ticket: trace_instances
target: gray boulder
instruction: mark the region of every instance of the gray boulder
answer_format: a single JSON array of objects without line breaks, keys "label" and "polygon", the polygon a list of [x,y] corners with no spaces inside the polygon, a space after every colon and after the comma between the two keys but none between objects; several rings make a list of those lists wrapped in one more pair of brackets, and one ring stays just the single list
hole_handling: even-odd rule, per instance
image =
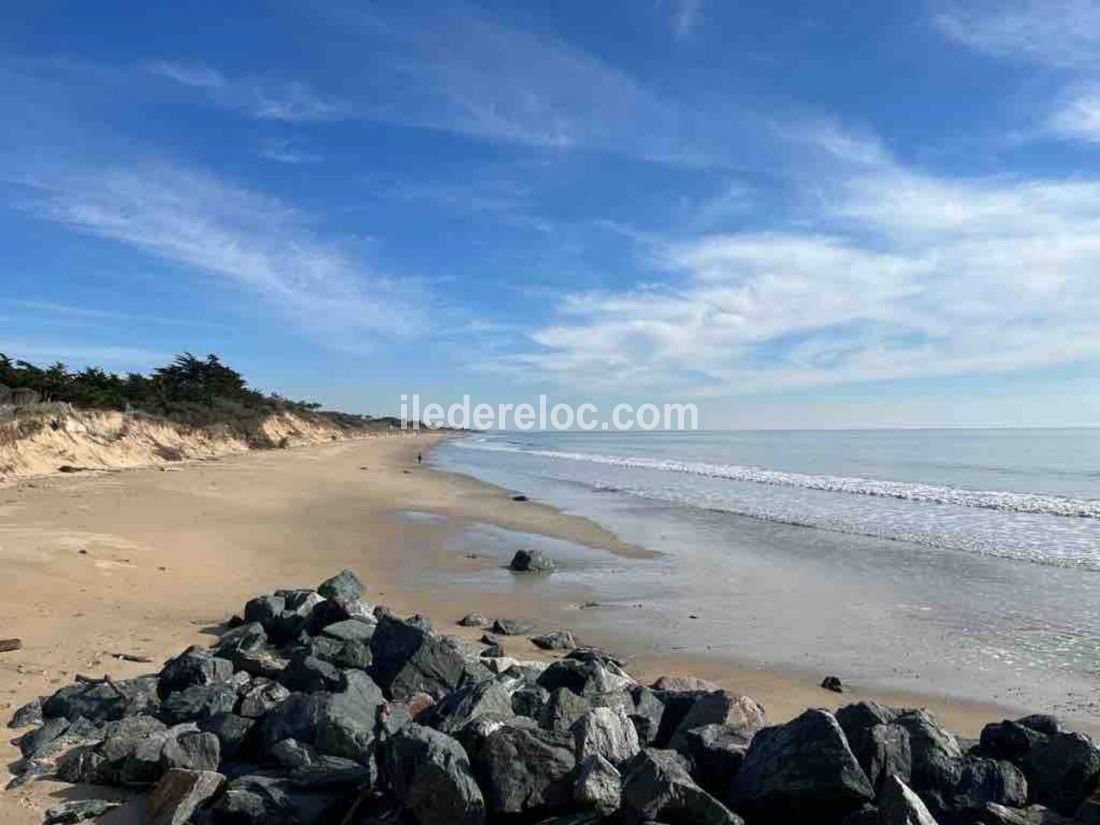
[{"label": "gray boulder", "polygon": [[252,731],[255,724],[255,720],[231,713],[218,713],[208,718],[199,723],[201,730],[214,734],[218,738],[220,750],[223,760],[236,760],[246,748]]},{"label": "gray boulder", "polygon": [[786,724],[761,730],[753,738],[741,768],[733,779],[730,797],[735,809],[753,816],[768,817],[813,815],[838,818],[874,798],[873,788],[851,751],[842,730],[833,715],[824,710],[810,709]]},{"label": "gray boulder", "polygon": [[192,816],[197,809],[220,790],[226,778],[218,773],[210,771],[196,771],[180,769],[172,769],[165,773],[150,794],[147,801],[146,818],[147,825],[184,825],[192,821]]},{"label": "gray boulder", "polygon": [[577,646],[573,636],[569,631],[562,630],[531,637],[532,643],[537,647],[544,650],[574,650]]},{"label": "gray boulder", "polygon": [[661,821],[686,825],[742,825],[742,819],[697,785],[689,774],[684,759],[675,751],[647,749],[638,754],[621,768],[622,785],[620,819],[627,825]]},{"label": "gray boulder", "polygon": [[159,696],[165,697],[172,693],[196,685],[208,685],[220,682],[227,682],[233,675],[233,663],[227,659],[215,656],[210,650],[196,647],[191,647],[167,663],[159,675],[157,684]]},{"label": "gray boulder", "polygon": [[493,633],[502,636],[506,636],[525,635],[531,633],[535,628],[534,624],[526,620],[511,618],[498,618],[493,621],[491,628]]},{"label": "gray boulder", "polygon": [[220,763],[220,741],[214,733],[194,731],[168,737],[161,751],[161,766],[163,770],[179,768],[197,771],[216,771]]},{"label": "gray boulder", "polygon": [[468,686],[452,692],[427,710],[423,715],[422,722],[445,733],[455,735],[473,719],[486,714],[494,714],[500,717],[506,717],[513,714],[513,697],[508,687],[500,681],[492,680]]},{"label": "gray boulder", "polygon": [[520,549],[516,551],[509,565],[509,569],[516,572],[534,572],[545,573],[552,572],[555,568],[554,562],[545,554],[537,550]]},{"label": "gray boulder", "polygon": [[682,738],[679,752],[688,759],[691,774],[702,788],[716,797],[722,798],[726,795],[732,778],[743,764],[748,745],[743,735],[738,729],[722,724],[709,724],[686,732]]},{"label": "gray boulder", "polygon": [[383,616],[371,639],[372,661],[370,672],[373,678],[392,699],[404,700],[418,693],[425,693],[437,699],[456,689],[488,679],[492,676],[481,664],[468,660],[463,650],[445,639],[435,636],[417,623]]},{"label": "gray boulder", "polygon": [[456,740],[437,731],[413,723],[405,726],[388,741],[385,756],[388,776],[395,796],[406,813],[416,825],[482,825],[486,816],[484,799],[472,772],[468,757]]},{"label": "gray boulder", "polygon": [[221,712],[231,712],[235,709],[238,699],[237,691],[232,685],[224,682],[220,683],[194,685],[168,695],[161,703],[159,717],[170,725],[193,721],[197,722]]},{"label": "gray boulder", "polygon": [[275,681],[258,677],[248,687],[241,698],[239,709],[239,715],[246,718],[256,719],[261,717],[288,697],[291,693],[286,687]]},{"label": "gray boulder", "polygon": [[280,676],[280,682],[290,690],[296,692],[314,692],[340,690],[344,685],[344,679],[339,669],[334,665],[316,657],[305,651],[293,655]]},{"label": "gray boulder", "polygon": [[365,588],[361,581],[353,571],[346,569],[336,575],[322,582],[317,591],[321,596],[327,599],[338,597],[353,599],[358,599],[363,595]]},{"label": "gray boulder", "polygon": [[144,676],[131,679],[108,682],[78,682],[61,688],[42,703],[42,712],[45,719],[62,717],[72,721],[82,717],[94,722],[112,721],[138,713],[155,714],[158,705],[157,676]]},{"label": "gray boulder", "polygon": [[929,712],[922,710],[911,710],[898,715],[894,723],[905,729],[909,735],[911,759],[910,786],[919,793],[933,791],[942,794],[950,794],[957,785],[961,776],[963,752],[955,736],[948,731]]},{"label": "gray boulder", "polygon": [[878,825],[938,825],[918,795],[896,776],[890,776],[884,780],[878,801]]},{"label": "gray boulder", "polygon": [[620,707],[613,708],[597,707],[588,711],[573,724],[571,729],[574,737],[576,757],[581,762],[594,755],[598,755],[618,766],[638,753],[641,748],[635,728],[624,710]]},{"label": "gray boulder", "polygon": [[615,812],[620,806],[622,783],[621,774],[613,764],[598,754],[593,754],[580,762],[573,785],[573,802],[587,809],[593,809],[604,816],[608,816]]},{"label": "gray boulder", "polygon": [[673,732],[668,744],[671,749],[680,750],[683,736],[690,730],[710,724],[722,724],[740,733],[747,744],[755,733],[767,724],[764,709],[751,698],[736,695],[724,690],[719,690],[699,695],[691,705]]},{"label": "gray boulder", "polygon": [[572,797],[572,775],[575,765],[572,737],[567,734],[505,724],[497,728],[485,738],[476,755],[471,754],[475,771],[485,792],[488,810],[494,814],[517,814],[564,806]]}]

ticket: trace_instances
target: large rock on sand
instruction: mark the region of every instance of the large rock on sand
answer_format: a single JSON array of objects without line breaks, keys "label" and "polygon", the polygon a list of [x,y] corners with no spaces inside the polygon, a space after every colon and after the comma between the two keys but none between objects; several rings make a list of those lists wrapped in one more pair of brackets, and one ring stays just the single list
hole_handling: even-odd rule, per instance
[{"label": "large rock on sand", "polygon": [[399,730],[387,743],[386,752],[387,771],[396,797],[405,811],[417,825],[481,825],[485,820],[485,803],[478,785],[474,779],[466,753],[457,741],[437,731],[412,723]]},{"label": "large rock on sand", "polygon": [[832,714],[823,710],[811,709],[784,725],[764,729],[756,733],[731,787],[731,800],[736,810],[769,820],[784,817],[837,818],[875,798],[871,784],[852,753],[842,730]]}]

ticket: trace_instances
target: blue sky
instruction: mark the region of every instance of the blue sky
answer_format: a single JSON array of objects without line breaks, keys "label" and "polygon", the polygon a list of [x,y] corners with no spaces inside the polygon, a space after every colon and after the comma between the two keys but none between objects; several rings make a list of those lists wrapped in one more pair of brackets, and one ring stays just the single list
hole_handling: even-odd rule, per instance
[{"label": "blue sky", "polygon": [[448,403],[467,391],[480,401],[524,401],[542,391],[562,401],[697,401],[706,427],[1088,425],[1100,420],[1100,9],[1095,0],[936,0],[912,2],[653,0],[548,3],[346,2],[78,4],[44,1],[0,7],[0,351],[28,359],[146,370],[182,350],[220,353],[262,387],[358,411],[395,411],[402,392]]}]

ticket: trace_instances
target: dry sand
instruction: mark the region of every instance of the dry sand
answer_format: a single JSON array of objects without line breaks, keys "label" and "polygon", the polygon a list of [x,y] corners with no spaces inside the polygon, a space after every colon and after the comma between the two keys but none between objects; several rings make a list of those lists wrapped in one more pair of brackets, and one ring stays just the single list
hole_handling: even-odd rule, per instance
[{"label": "dry sand", "polygon": [[[427,451],[439,435],[374,437],[308,447],[245,454],[182,465],[20,481],[0,489],[0,637],[21,637],[24,649],[0,655],[0,717],[37,695],[50,693],[80,674],[123,678],[158,669],[161,661],[190,644],[211,642],[210,630],[239,608],[248,597],[280,587],[313,585],[344,566],[356,569],[367,584],[369,601],[388,604],[400,613],[420,612],[445,629],[466,612],[527,617],[546,627],[569,627],[578,605],[599,595],[581,591],[551,600],[539,594],[538,582],[484,592],[445,584],[499,564],[461,546],[470,525],[487,524],[564,539],[586,546],[593,557],[617,554],[625,562],[648,551],[625,544],[594,523],[533,502],[511,502],[507,491],[415,464],[416,453]],[[720,659],[688,659],[658,651],[632,659],[630,670],[645,680],[662,673],[695,674],[759,699],[775,722],[789,718],[808,706],[827,707],[869,696],[889,703],[930,706],[952,729],[974,736],[984,722],[1005,717],[1006,709],[929,697],[851,692],[838,697],[817,687],[819,676],[748,669]],[[0,823],[39,823],[44,806],[89,791],[48,781],[0,794]],[[536,652],[526,639],[509,639],[508,653],[532,659]],[[0,746],[4,766],[19,758],[11,731]],[[116,652],[147,656],[156,664],[146,665],[117,660]],[[407,510],[435,516],[409,518]],[[95,795],[112,796],[112,790],[94,789]]]}]

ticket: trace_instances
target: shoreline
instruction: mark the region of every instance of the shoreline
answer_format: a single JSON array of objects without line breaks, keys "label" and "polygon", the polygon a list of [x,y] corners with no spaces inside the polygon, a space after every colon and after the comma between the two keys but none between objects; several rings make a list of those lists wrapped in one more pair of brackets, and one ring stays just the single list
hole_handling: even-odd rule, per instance
[{"label": "shoreline", "polygon": [[[345,566],[357,571],[367,585],[367,600],[388,605],[400,614],[423,613],[442,631],[474,638],[482,633],[455,626],[458,617],[475,610],[490,616],[519,616],[534,620],[541,631],[569,627],[591,589],[522,581],[499,573],[499,561],[477,548],[478,542],[514,543],[516,533],[571,543],[592,562],[627,564],[649,553],[625,543],[595,523],[536,502],[512,502],[509,491],[467,477],[415,465],[415,457],[448,436],[416,434],[371,437],[309,447],[248,453],[171,468],[150,468],[72,476],[45,476],[0,488],[0,572],[13,594],[0,607],[2,636],[23,638],[24,649],[0,655],[0,710],[7,713],[37,695],[51,693],[80,673],[126,678],[157,669],[159,662],[190,644],[210,644],[209,631],[254,593],[313,583]],[[1027,709],[926,695],[854,689],[836,695],[817,686],[822,676],[749,667],[721,657],[702,657],[657,650],[630,657],[629,669],[643,682],[661,674],[698,676],[759,700],[773,722],[784,721],[809,706],[830,708],[869,697],[890,704],[927,706],[953,731],[972,736],[984,725]],[[0,821],[38,822],[40,810],[67,786],[45,781],[0,794]],[[525,637],[512,637],[505,643],[506,652],[523,659],[544,658]],[[142,655],[153,664],[125,662],[111,657],[112,652]],[[2,746],[5,766],[19,756],[8,736]],[[581,643],[600,644],[602,633],[584,634]],[[478,586],[485,577],[503,584],[489,588]]]}]

